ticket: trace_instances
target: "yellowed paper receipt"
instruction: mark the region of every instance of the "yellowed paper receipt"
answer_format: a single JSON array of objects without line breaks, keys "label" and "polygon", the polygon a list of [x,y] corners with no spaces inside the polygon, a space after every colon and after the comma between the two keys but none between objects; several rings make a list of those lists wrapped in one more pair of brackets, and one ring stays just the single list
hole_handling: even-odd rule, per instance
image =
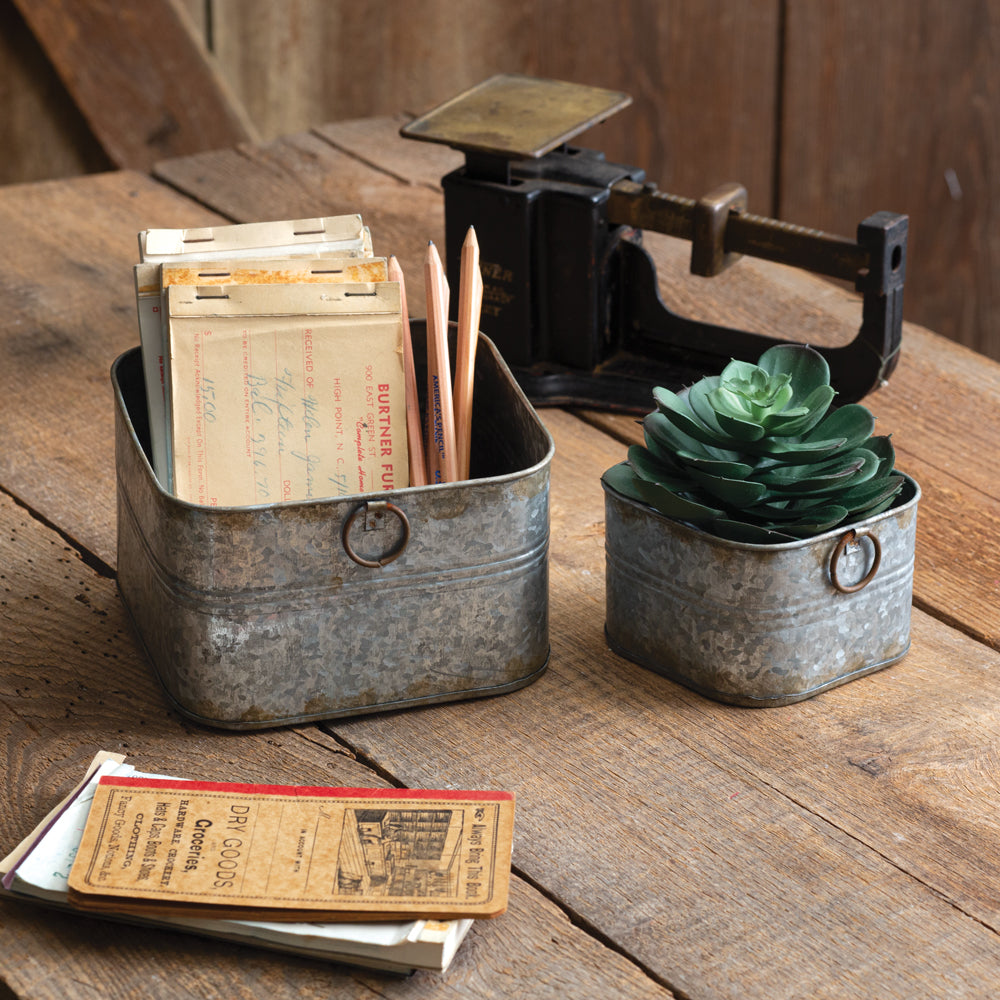
[{"label": "yellowed paper receipt", "polygon": [[298,501],[396,489],[408,485],[401,319],[398,284],[382,282],[355,284],[316,284],[289,286],[168,286],[170,361],[167,380],[170,411],[173,492],[182,499],[208,506],[233,506]]}]

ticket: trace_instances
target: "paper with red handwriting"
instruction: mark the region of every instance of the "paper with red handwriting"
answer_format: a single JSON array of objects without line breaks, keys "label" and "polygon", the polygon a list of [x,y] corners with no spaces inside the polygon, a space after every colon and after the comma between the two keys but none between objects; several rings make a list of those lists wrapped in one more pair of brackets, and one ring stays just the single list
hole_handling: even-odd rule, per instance
[{"label": "paper with red handwriting", "polygon": [[167,286],[170,356],[167,376],[173,491],[181,499],[207,506],[238,506],[292,502],[397,489],[408,485],[401,313],[398,283],[379,282],[350,284]]},{"label": "paper with red handwriting", "polygon": [[70,901],[81,907],[140,913],[252,914],[274,920],[317,919],[388,919],[411,915],[441,919],[496,916],[507,907],[514,801],[509,792],[489,792],[293,787],[108,777],[99,782],[69,881]]},{"label": "paper with red handwriting", "polygon": [[[141,263],[135,266],[135,289],[147,395],[152,464],[157,476],[165,486],[169,486],[170,470],[165,381],[165,367],[168,354],[167,331],[163,318],[164,302],[160,278],[160,264],[191,262],[222,264],[242,259],[267,258],[286,260],[307,257],[334,257],[342,260],[372,258],[371,234],[358,214],[332,217],[240,224],[194,229],[144,230],[138,236]],[[380,277],[359,276],[348,280],[384,280]],[[252,283],[235,277],[232,283]]]}]

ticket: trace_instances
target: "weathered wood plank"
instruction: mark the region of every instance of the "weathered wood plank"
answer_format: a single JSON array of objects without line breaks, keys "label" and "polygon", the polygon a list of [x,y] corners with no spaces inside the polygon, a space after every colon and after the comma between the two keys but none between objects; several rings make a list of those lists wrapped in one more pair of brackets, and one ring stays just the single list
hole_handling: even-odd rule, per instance
[{"label": "weathered wood plank", "polygon": [[590,5],[583,16],[574,0],[547,1],[536,6],[537,75],[616,88],[632,94],[635,105],[580,138],[580,144],[605,151],[609,160],[640,166],[661,189],[698,199],[724,182],[737,181],[747,187],[751,211],[766,215],[773,213],[772,198],[776,121],[772,113],[777,97],[780,56],[780,4],[769,0],[748,0],[738,5],[719,0],[694,4],[640,0],[614,5]]},{"label": "weathered wood plank", "polygon": [[409,184],[420,183],[439,191],[441,178],[464,163],[464,154],[441,144],[414,141],[388,141],[403,125],[412,120],[411,116],[401,114],[388,117],[351,120],[318,126],[312,131],[336,148]]},{"label": "weathered wood plank", "polygon": [[[213,0],[213,45],[221,68],[267,139],[332,120],[422,110],[447,98],[492,72],[524,64],[526,49],[534,46],[532,12],[536,4],[522,0],[485,0],[474,5],[456,5],[445,0],[424,0],[417,4],[396,4],[389,8],[372,0],[287,0],[279,6],[263,0]],[[282,87],[269,84],[280,74]]]},{"label": "weathered wood plank", "polygon": [[509,912],[497,920],[480,922],[470,930],[447,974],[420,972],[406,978],[205,940],[182,934],[121,925],[0,900],[0,926],[8,955],[17,955],[18,962],[0,961],[0,969],[13,996],[42,1000],[90,1000],[93,996],[170,998],[211,997],[253,1000],[262,996],[293,1000],[460,1000],[473,996],[489,1000],[505,1000],[513,996],[543,1000],[588,1000],[600,996],[646,1000],[670,1000],[675,995],[651,980],[620,956],[593,941],[553,905],[521,881],[513,879]]},{"label": "weathered wood plank", "polygon": [[[256,733],[218,733],[186,721],[168,708],[157,684],[129,636],[126,615],[112,583],[93,572],[58,536],[0,494],[0,631],[4,669],[0,678],[0,718],[6,791],[0,802],[0,853],[5,854],[79,778],[97,749],[117,750],[142,769],[204,779],[378,787],[387,783],[315,726]],[[0,925],[5,945],[0,961],[0,979],[19,996],[57,1000],[95,995],[133,996],[148,993],[154,976],[157,996],[296,997],[454,997],[563,996],[586,998],[603,995],[669,1000],[670,993],[576,927],[537,891],[515,878],[508,914],[475,926],[445,980],[425,973],[403,983],[314,962],[156,931],[117,927],[92,918],[65,916],[0,900]]]},{"label": "weathered wood plank", "polygon": [[787,6],[785,86],[783,92],[781,171],[782,216],[798,223],[850,234],[858,221],[879,208],[909,213],[912,221],[908,276],[911,290],[906,317],[997,358],[1000,354],[1000,289],[994,265],[1000,244],[996,215],[1000,185],[993,168],[1000,142],[1000,124],[993,110],[1000,102],[996,55],[1000,41],[1000,3],[990,0],[956,6],[944,0],[932,0],[916,5],[900,0],[873,5],[855,1],[835,4],[791,4]]},{"label": "weathered wood plank", "polygon": [[185,10],[166,0],[146,0],[141,5],[112,3],[107,0],[14,0],[110,159],[119,167],[145,169],[157,158],[255,139],[256,130],[210,61]]},{"label": "weathered wood plank", "polygon": [[0,105],[5,109],[0,121],[0,184],[34,181],[110,168],[111,163],[68,94],[12,0],[0,0]]}]

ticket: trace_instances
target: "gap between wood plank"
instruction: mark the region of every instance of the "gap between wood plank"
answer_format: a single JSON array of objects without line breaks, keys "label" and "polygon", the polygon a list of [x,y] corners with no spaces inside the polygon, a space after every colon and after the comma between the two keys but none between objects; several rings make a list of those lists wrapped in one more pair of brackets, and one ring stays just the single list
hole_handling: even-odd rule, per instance
[{"label": "gap between wood plank", "polygon": [[[319,128],[313,128],[309,130],[311,135],[320,140],[334,150],[383,175],[410,186],[416,185],[423,186],[438,193],[442,190],[440,184],[434,184],[419,180],[415,181],[409,176],[392,170],[380,163],[362,155],[350,147],[334,141]],[[412,119],[414,115],[406,113],[405,117]]]},{"label": "gap between wood plank", "polygon": [[[747,782],[754,779],[777,796],[793,805],[806,814],[837,831],[863,849],[869,851],[890,867],[927,889],[931,894],[941,899],[956,912],[978,924],[995,936],[1000,937],[1000,932],[985,920],[970,912],[912,871],[903,867],[874,845],[870,844],[851,833],[824,815],[768,782],[764,776],[756,773],[748,768],[742,768],[734,762],[734,766],[745,774]],[[706,758],[720,766],[718,755],[707,755]],[[699,747],[685,743],[692,752],[699,753]],[[675,733],[675,738],[680,739]]]},{"label": "gap between wood plank", "polygon": [[[572,925],[609,950],[621,956],[652,981],[670,991],[679,1000],[693,1000],[686,993],[659,975],[603,932],[545,886],[516,865],[512,865],[512,874],[529,886],[559,910]],[[370,756],[362,752],[334,730],[338,720],[332,719],[317,724],[325,733],[345,748],[355,760],[387,781],[400,788],[407,787]]]},{"label": "gap between wood plank", "polygon": [[83,563],[100,577],[111,580],[116,580],[116,571],[99,557],[65,531],[4,486],[0,485],[0,495],[6,496],[36,522],[56,534],[75,551]]}]

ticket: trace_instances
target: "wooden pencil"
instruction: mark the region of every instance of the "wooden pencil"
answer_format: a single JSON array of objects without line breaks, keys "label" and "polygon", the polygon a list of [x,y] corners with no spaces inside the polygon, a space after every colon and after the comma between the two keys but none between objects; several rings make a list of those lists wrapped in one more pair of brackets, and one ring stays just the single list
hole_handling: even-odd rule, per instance
[{"label": "wooden pencil", "polygon": [[462,480],[468,479],[470,474],[471,430],[475,363],[483,290],[479,259],[480,251],[474,228],[470,226],[463,244],[461,258],[454,400],[458,478]]},{"label": "wooden pencil", "polygon": [[428,482],[418,393],[403,271],[396,257],[391,255],[388,262],[388,280],[399,282],[403,332],[403,352],[405,387],[407,439],[409,467],[409,485],[414,486],[423,486]]},{"label": "wooden pencil", "polygon": [[427,311],[427,356],[428,360],[427,427],[427,454],[428,478],[430,483],[444,483],[457,481],[455,431],[448,331],[449,288],[436,247],[429,242],[425,267]]}]

